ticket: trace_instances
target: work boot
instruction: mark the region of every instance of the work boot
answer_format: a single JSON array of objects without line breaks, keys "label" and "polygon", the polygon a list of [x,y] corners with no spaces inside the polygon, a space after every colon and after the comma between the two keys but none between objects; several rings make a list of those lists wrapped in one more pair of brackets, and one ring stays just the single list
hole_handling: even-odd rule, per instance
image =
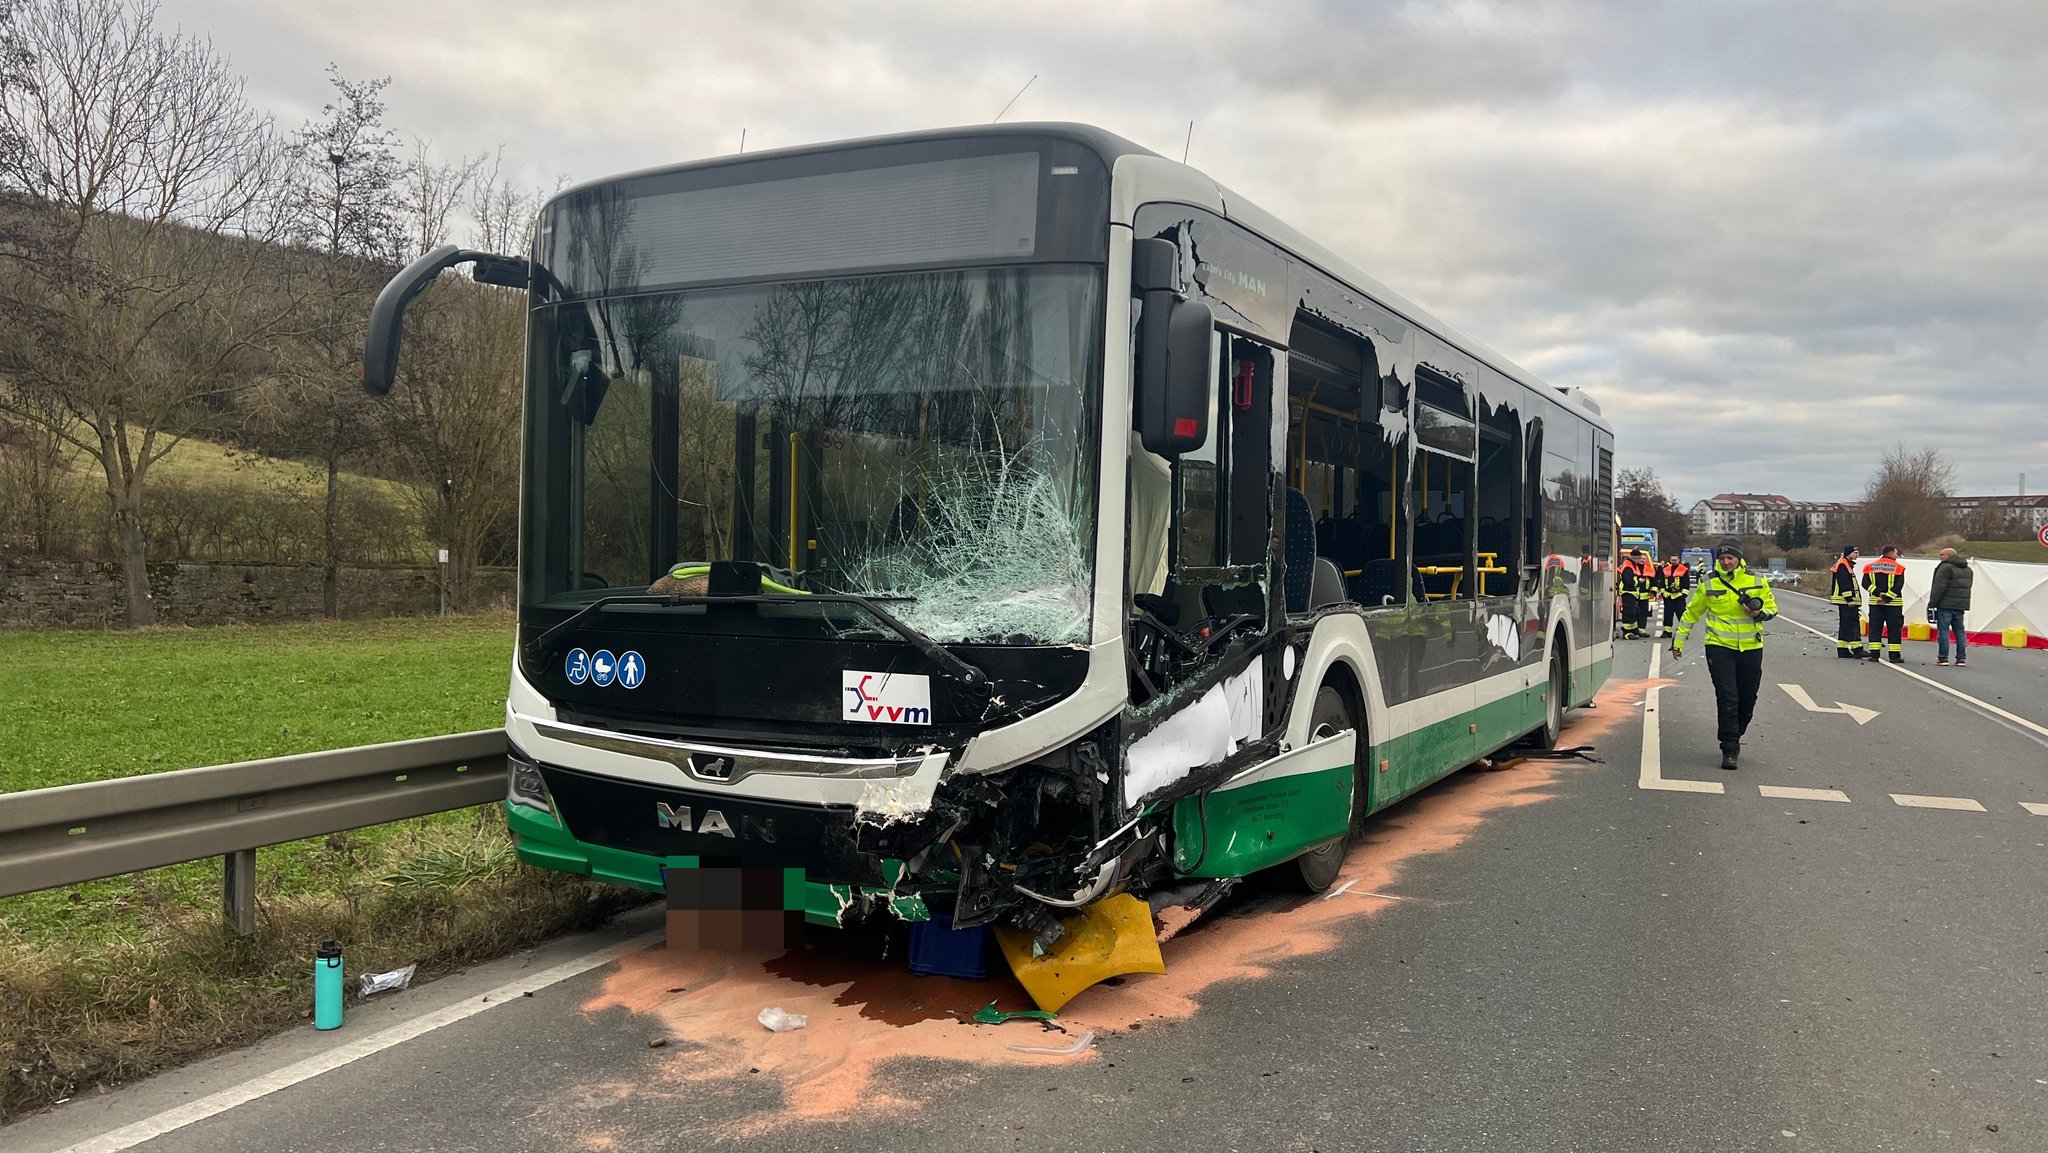
[{"label": "work boot", "polygon": [[1738,766],[1738,749],[1731,746],[1723,750],[1720,767],[1724,770],[1736,770]]},{"label": "work boot", "polygon": [[1890,663],[1901,665],[1905,664],[1902,655],[1894,654],[1889,657]]}]

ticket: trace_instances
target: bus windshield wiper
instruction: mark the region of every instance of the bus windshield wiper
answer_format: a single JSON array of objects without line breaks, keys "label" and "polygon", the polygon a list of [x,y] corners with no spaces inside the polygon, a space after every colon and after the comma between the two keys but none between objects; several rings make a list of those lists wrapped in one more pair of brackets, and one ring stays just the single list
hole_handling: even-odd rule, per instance
[{"label": "bus windshield wiper", "polygon": [[530,661],[546,661],[558,649],[560,640],[576,625],[596,612],[613,605],[636,604],[671,606],[733,604],[784,604],[791,605],[846,604],[859,608],[910,644],[919,653],[967,685],[977,687],[987,684],[987,674],[942,646],[929,635],[897,617],[879,605],[878,599],[852,593],[816,593],[812,594],[759,594],[724,596],[644,594],[600,597],[539,635],[525,647]]},{"label": "bus windshield wiper", "polygon": [[558,642],[572,629],[586,618],[612,605],[625,604],[643,604],[673,606],[689,603],[692,598],[661,594],[631,594],[601,597],[580,608],[567,618],[538,635],[524,647],[529,660],[539,662],[547,660],[559,647]]},{"label": "bus windshield wiper", "polygon": [[[715,603],[722,600],[762,603],[796,604],[813,603],[844,603],[860,608],[906,641],[921,654],[969,686],[979,687],[987,683],[987,674],[941,645],[925,632],[903,621],[882,607],[876,598],[854,593],[816,593],[804,595],[763,594],[759,596],[687,598],[692,601]],[[906,600],[912,599],[892,597],[885,599]]]}]

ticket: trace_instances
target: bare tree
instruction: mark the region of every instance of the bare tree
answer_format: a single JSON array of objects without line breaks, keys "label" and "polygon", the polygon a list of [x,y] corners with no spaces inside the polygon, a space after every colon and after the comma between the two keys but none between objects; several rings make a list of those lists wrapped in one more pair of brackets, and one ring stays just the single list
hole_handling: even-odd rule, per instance
[{"label": "bare tree", "polygon": [[[407,463],[419,512],[440,545],[450,551],[446,586],[451,604],[464,609],[474,604],[474,569],[480,564],[511,557],[509,547],[493,556],[493,543],[512,540],[517,503],[526,294],[451,278],[409,309],[410,342],[401,385],[392,391],[394,446]],[[539,195],[514,188],[492,167],[474,171],[464,207],[475,224],[475,245],[500,252],[522,252],[530,245]],[[409,222],[424,237],[431,229],[416,218]]]},{"label": "bare tree", "polygon": [[51,556],[59,550],[59,524],[72,498],[71,487],[63,480],[71,468],[69,444],[56,430],[67,426],[68,416],[52,397],[31,391],[16,397],[14,404],[30,411],[28,417],[0,417],[0,552],[11,543],[34,556]]},{"label": "bare tree", "polygon": [[326,472],[323,514],[323,613],[338,616],[339,568],[343,551],[341,473],[344,461],[383,440],[379,408],[360,388],[359,358],[371,304],[391,262],[408,244],[398,187],[403,176],[395,137],[382,126],[382,91],[390,81],[351,82],[330,64],[328,72],[336,97],[291,139],[288,209],[284,223],[292,239],[325,255],[295,254],[279,261],[284,291],[293,303],[294,324],[270,342],[276,378],[260,391],[254,415],[272,442],[318,459]]},{"label": "bare tree", "polygon": [[1886,454],[1867,486],[1858,525],[1859,534],[1871,542],[1872,549],[1888,543],[1911,547],[1929,541],[1949,530],[1948,500],[1953,482],[1954,468],[1939,451],[1932,448],[1910,451],[1902,443]]},{"label": "bare tree", "polygon": [[465,158],[450,162],[435,161],[429,142],[415,138],[412,155],[405,164],[397,185],[400,225],[407,244],[401,260],[417,256],[447,241],[451,227],[451,218],[465,203],[484,163],[483,157]]},{"label": "bare tree", "polygon": [[0,276],[0,301],[21,332],[2,353],[9,381],[0,403],[20,419],[37,420],[30,396],[56,401],[59,435],[93,455],[103,476],[121,554],[128,624],[153,624],[141,514],[148,471],[173,448],[181,432],[217,415],[245,379],[253,313],[265,306],[256,277],[277,222],[273,208],[281,150],[269,123],[247,102],[242,81],[207,42],[156,29],[154,7],[140,0],[27,0],[7,13],[10,33],[26,54],[19,82],[0,91],[0,138],[19,143],[0,174],[23,198],[23,242],[7,246]]},{"label": "bare tree", "polygon": [[1657,528],[1660,547],[1668,554],[1683,549],[1689,538],[1690,522],[1687,516],[1667,493],[1652,467],[1623,469],[1615,481],[1615,513],[1625,525]]}]

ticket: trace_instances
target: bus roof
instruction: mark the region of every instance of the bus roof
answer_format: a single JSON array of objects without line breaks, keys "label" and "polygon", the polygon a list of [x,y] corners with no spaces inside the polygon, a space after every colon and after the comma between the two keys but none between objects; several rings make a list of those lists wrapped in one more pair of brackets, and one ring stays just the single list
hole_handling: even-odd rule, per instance
[{"label": "bus roof", "polygon": [[1581,391],[1551,385],[1526,372],[1488,346],[1458,331],[1330,250],[1193,167],[1170,160],[1130,140],[1092,125],[1062,122],[1021,122],[944,128],[812,144],[653,167],[575,184],[550,197],[550,202],[593,188],[666,174],[809,155],[842,154],[850,150],[969,137],[1013,136],[1063,139],[1092,150],[1114,172],[1119,191],[1111,219],[1128,226],[1138,205],[1156,201],[1181,202],[1204,208],[1238,224],[1397,314],[1400,318],[1471,355],[1491,369],[1528,388],[1556,397],[1590,423],[1612,433],[1597,405]]}]

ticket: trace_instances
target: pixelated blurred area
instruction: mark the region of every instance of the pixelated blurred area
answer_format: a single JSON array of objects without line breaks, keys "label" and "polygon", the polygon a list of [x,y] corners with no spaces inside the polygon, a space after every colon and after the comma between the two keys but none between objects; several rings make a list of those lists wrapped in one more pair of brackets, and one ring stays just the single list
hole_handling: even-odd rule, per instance
[{"label": "pixelated blurred area", "polygon": [[667,889],[666,941],[670,950],[777,952],[800,946],[804,920],[801,910],[788,907],[785,870],[702,863],[697,867],[665,869]]}]

